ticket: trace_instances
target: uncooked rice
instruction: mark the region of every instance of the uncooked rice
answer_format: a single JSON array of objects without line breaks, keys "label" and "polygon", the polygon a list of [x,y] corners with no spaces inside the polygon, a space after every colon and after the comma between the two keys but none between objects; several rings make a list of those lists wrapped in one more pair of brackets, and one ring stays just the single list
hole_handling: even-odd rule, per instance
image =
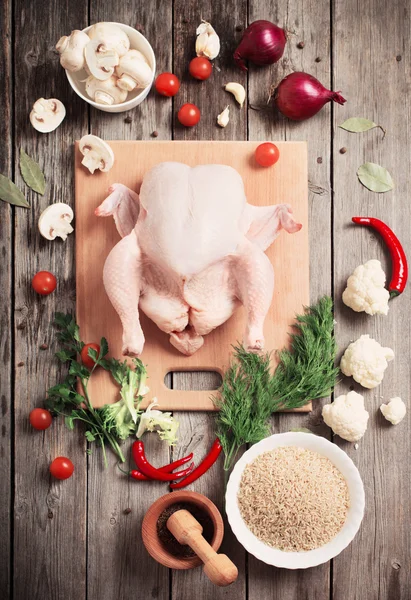
[{"label": "uncooked rice", "polygon": [[308,551],[325,545],[337,535],[345,522],[349,505],[349,490],[344,477],[328,458],[308,449],[288,445],[263,453],[245,467],[239,487],[238,502],[240,511],[245,523],[255,536],[268,545],[286,551]]}]

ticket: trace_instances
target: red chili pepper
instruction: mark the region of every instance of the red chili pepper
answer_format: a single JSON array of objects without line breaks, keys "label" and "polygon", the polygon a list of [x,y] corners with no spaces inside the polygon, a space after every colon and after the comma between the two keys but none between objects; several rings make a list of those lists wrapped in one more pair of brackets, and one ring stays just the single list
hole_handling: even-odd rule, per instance
[{"label": "red chili pepper", "polygon": [[218,438],[216,438],[208,454],[200,464],[184,479],[176,483],[172,483],[169,488],[175,489],[179,489],[185,487],[193,482],[202,476],[216,461],[222,450],[221,444]]},{"label": "red chili pepper", "polygon": [[404,291],[407,282],[408,274],[408,269],[407,258],[400,242],[392,230],[382,221],[376,218],[368,217],[353,217],[352,220],[354,223],[366,226],[371,227],[379,233],[386,244],[391,256],[392,264],[392,276],[388,288],[391,298],[396,297]]},{"label": "red chili pepper", "polygon": [[132,451],[133,457],[139,470],[145,475],[151,479],[163,481],[172,481],[184,477],[193,470],[193,462],[188,468],[178,472],[173,473],[169,473],[158,469],[149,463],[145,455],[143,442],[139,441],[133,442]]}]

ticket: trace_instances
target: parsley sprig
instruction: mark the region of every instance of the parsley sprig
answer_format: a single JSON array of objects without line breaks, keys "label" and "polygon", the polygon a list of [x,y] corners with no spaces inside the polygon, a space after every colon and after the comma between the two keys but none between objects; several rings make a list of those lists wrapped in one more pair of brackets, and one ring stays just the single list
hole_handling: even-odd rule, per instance
[{"label": "parsley sprig", "polygon": [[[103,451],[104,462],[107,467],[107,459],[104,445],[108,443],[121,462],[125,462],[125,457],[116,438],[127,439],[117,431],[115,421],[107,422],[105,407],[98,409],[93,408],[88,389],[88,383],[95,369],[99,366],[110,372],[117,383],[121,386],[122,404],[124,390],[127,389],[127,408],[122,414],[122,431],[127,430],[129,435],[135,431],[136,423],[141,396],[136,396],[140,384],[145,378],[146,372],[143,363],[138,359],[134,359],[135,370],[131,369],[125,360],[123,363],[115,359],[107,359],[108,347],[107,340],[103,337],[100,341],[100,351],[97,355],[96,349],[88,348],[88,354],[95,362],[93,369],[89,370],[76,359],[85,345],[81,339],[79,328],[73,316],[60,313],[55,314],[55,324],[58,329],[57,337],[62,347],[56,354],[57,358],[63,363],[67,363],[69,367],[68,374],[61,383],[49,388],[45,404],[47,408],[55,414],[64,415],[66,424],[69,429],[74,429],[74,421],[81,421],[85,427],[85,436],[88,442],[95,442],[100,445]],[[127,429],[124,424],[127,420]]]}]

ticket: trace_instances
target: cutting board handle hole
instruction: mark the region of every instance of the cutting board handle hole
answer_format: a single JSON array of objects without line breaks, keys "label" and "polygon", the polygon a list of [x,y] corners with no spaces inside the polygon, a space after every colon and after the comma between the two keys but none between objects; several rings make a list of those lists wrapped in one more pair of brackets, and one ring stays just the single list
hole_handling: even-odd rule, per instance
[{"label": "cutting board handle hole", "polygon": [[164,382],[167,388],[176,391],[176,390],[209,391],[216,391],[222,384],[222,375],[216,371],[209,370],[205,371],[170,371],[165,377]]}]

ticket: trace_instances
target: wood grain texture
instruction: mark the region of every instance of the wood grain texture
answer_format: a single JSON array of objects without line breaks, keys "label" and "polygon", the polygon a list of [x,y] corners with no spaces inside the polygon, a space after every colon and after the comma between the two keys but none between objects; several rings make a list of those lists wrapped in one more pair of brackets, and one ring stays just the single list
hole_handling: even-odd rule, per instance
[{"label": "wood grain texture", "polygon": [[[239,109],[234,100],[220,87],[229,81],[237,81],[246,86],[246,75],[237,70],[232,60],[232,52],[239,34],[235,30],[236,26],[244,28],[246,24],[247,4],[245,0],[227,0],[224,4],[208,1],[201,3],[174,0],[175,39],[174,44],[174,68],[177,73],[185,73],[185,81],[189,87],[182,90],[183,95],[178,100],[177,108],[185,102],[196,102],[203,111],[203,116],[198,126],[192,129],[183,129],[175,119],[174,132],[174,139],[208,139],[243,140],[247,139],[247,115],[245,109]],[[209,600],[210,598],[230,600],[242,600],[246,598],[246,555],[244,549],[239,545],[225,520],[225,537],[220,551],[226,553],[233,561],[239,569],[239,579],[227,589],[216,589],[205,577],[200,568],[184,574],[177,572],[172,574],[172,600],[192,600],[194,589],[197,600]],[[188,79],[187,68],[190,60],[195,54],[195,30],[202,18],[213,24],[220,36],[222,43],[222,50],[220,56],[214,64],[212,78],[204,84]],[[211,415],[191,413],[179,413],[180,429],[180,444],[178,456],[193,450],[197,462],[207,454],[214,440],[214,420]],[[222,458],[201,478],[189,488],[210,496],[224,516],[224,499],[225,487]],[[190,388],[195,380],[195,386],[210,390],[216,382],[216,376],[210,373],[201,375],[195,373],[177,374],[173,374],[173,385],[179,389]],[[216,124],[215,118],[228,102],[230,106],[230,124],[222,131]]]},{"label": "wood grain texture", "polygon": [[[305,71],[315,76],[327,87],[330,83],[330,25],[329,4],[328,0],[312,1],[294,0],[277,2],[261,0],[253,0],[249,4],[249,23],[259,19],[267,19],[294,33],[289,35],[283,58],[275,65],[263,69],[249,66],[249,105],[263,110],[249,110],[249,138],[263,141],[269,139],[308,140],[308,176],[311,183],[309,199],[310,295],[311,302],[315,302],[320,296],[331,293],[331,206],[332,202],[330,172],[331,111],[329,105],[311,120],[297,123],[287,120],[266,104],[270,86],[279,82],[292,71]],[[326,564],[315,569],[294,572],[268,566],[250,556],[248,563],[249,600],[269,598],[274,600],[329,599],[330,565]],[[319,434],[329,436],[329,429],[321,424],[321,407],[324,401],[313,401],[313,411],[304,418],[300,415],[275,415],[272,420],[273,433],[285,432],[296,427],[307,427]],[[298,49],[297,44],[304,40],[304,49]],[[322,62],[314,61],[318,56]]]},{"label": "wood grain texture", "polygon": [[[256,144],[251,142],[149,142],[110,142],[117,160],[109,173],[90,175],[81,164],[81,153],[76,150],[76,253],[77,283],[77,319],[86,340],[100,339],[103,335],[107,338],[112,356],[122,360],[122,328],[120,320],[102,286],[104,264],[111,250],[120,240],[112,218],[97,218],[93,213],[106,196],[109,185],[117,181],[138,192],[145,174],[159,162],[173,160],[193,166],[201,164],[225,164],[235,168],[244,182],[245,194],[250,204],[257,206],[269,206],[278,199],[292,206],[296,220],[302,224],[302,230],[293,235],[282,232],[266,253],[274,268],[276,284],[271,305],[264,323],[265,348],[269,351],[279,350],[288,345],[290,328],[294,322],[294,315],[301,312],[309,300],[307,179],[305,143],[279,143],[282,159],[275,169],[262,169],[255,164],[254,155]],[[216,410],[208,390],[173,391],[165,386],[164,379],[168,372],[190,370],[213,370],[223,375],[229,364],[233,344],[242,341],[246,327],[245,308],[238,308],[230,319],[206,336],[203,347],[190,357],[184,356],[169,343],[169,335],[163,332],[140,310],[142,328],[146,339],[141,358],[147,366],[152,388],[161,399],[161,407],[169,410]],[[100,371],[90,381],[89,388],[95,407],[116,401],[118,389],[108,372]],[[273,365],[277,355],[273,351]],[[303,410],[310,411],[309,403]],[[92,254],[95,260],[88,260]]]},{"label": "wood grain texture", "polygon": [[[364,314],[356,314],[342,305],[341,297],[347,278],[357,265],[374,258],[381,259],[385,272],[390,276],[390,261],[378,235],[367,229],[350,224],[353,215],[375,216],[387,222],[402,241],[409,257],[411,250],[410,224],[411,216],[410,200],[411,188],[409,172],[411,108],[409,102],[401,102],[409,93],[411,83],[409,34],[411,23],[409,8],[405,3],[397,1],[388,5],[377,0],[367,0],[360,5],[350,0],[343,4],[335,4],[333,41],[334,53],[334,78],[346,93],[349,100],[349,111],[345,116],[363,116],[381,124],[387,131],[386,139],[377,130],[357,135],[338,129],[344,116],[334,111],[334,181],[335,197],[334,220],[334,274],[337,324],[336,333],[341,351],[362,334],[369,334],[383,345],[393,348],[396,357],[387,370],[382,385],[368,392],[355,384],[355,389],[364,395],[366,407],[370,415],[368,429],[357,450],[337,437],[335,441],[348,453],[357,465],[364,481],[366,496],[366,513],[359,534],[347,550],[334,560],[333,581],[333,599],[409,599],[411,591],[410,551],[411,543],[410,527],[403,526],[411,520],[411,453],[409,394],[411,377],[409,368],[411,295],[409,286],[402,296],[391,302],[388,316],[370,317]],[[396,184],[395,190],[385,194],[375,194],[363,188],[356,178],[356,169],[366,160],[388,167]],[[394,396],[401,396],[407,404],[408,414],[400,425],[393,427],[380,415],[379,406]],[[353,383],[353,379],[344,379],[335,394],[345,393]],[[338,153],[341,147],[348,148],[345,154]]]},{"label": "wood grain texture", "polygon": [[[80,135],[86,126],[86,114],[79,99],[72,94],[53,47],[60,36],[86,24],[87,4],[80,0],[64,6],[47,0],[40,4],[20,0],[15,2],[14,88],[15,106],[15,161],[16,183],[25,192],[31,209],[15,209],[15,433],[14,578],[14,598],[40,598],[73,600],[85,597],[86,543],[86,471],[85,440],[80,432],[69,432],[60,418],[46,432],[36,432],[29,426],[28,415],[32,408],[42,405],[47,388],[61,379],[65,373],[54,358],[56,344],[52,324],[54,311],[74,310],[74,239],[71,235],[66,242],[45,240],[38,234],[37,223],[40,214],[50,203],[62,201],[72,204],[73,174],[71,141]],[[31,127],[28,116],[34,101],[41,96],[59,98],[66,105],[67,115],[61,126],[52,134],[40,134]],[[47,180],[46,195],[40,196],[26,189],[19,172],[18,155],[21,147],[41,165]],[[58,276],[57,292],[47,297],[37,297],[30,285],[31,278],[38,270],[50,270]],[[47,472],[50,462],[58,455],[69,456],[75,465],[75,476],[64,482],[53,481]],[[41,344],[48,344],[45,350],[40,349]]]},{"label": "wood grain texture", "polygon": [[[2,500],[0,508],[0,529],[3,533],[0,539],[0,588],[5,598],[10,596],[11,568],[11,534],[12,516],[11,512],[12,494],[12,437],[13,405],[12,372],[13,374],[12,316],[12,239],[13,208],[5,203],[1,203],[0,224],[0,251],[1,255],[0,284],[3,299],[0,309],[0,345],[1,351],[0,370],[1,422],[0,445],[0,496]],[[12,141],[11,120],[13,107],[12,100],[12,58],[11,37],[12,25],[11,2],[7,1],[0,4],[1,53],[0,60],[0,114],[0,137],[4,143],[0,155],[0,172],[4,175],[12,177]]]},{"label": "wood grain texture", "polygon": [[[147,553],[141,541],[141,525],[145,512],[158,497],[168,491],[165,482],[144,485],[121,474],[115,466],[115,457],[109,452],[109,470],[103,473],[100,459],[92,456],[89,465],[88,490],[88,600],[125,600],[131,598],[154,598],[158,600],[169,600],[169,577],[168,570],[154,561]],[[172,67],[172,3],[159,0],[144,0],[137,3],[129,1],[114,4],[105,4],[98,0],[92,0],[90,6],[90,24],[103,20],[121,22],[136,27],[151,42],[156,58],[158,72],[170,71]],[[108,114],[91,108],[90,117],[90,131],[106,140],[119,139],[150,139],[152,132],[157,130],[159,139],[171,139],[172,103],[170,99],[156,97],[153,89],[141,105],[126,113]],[[145,441],[147,456],[157,467],[166,464],[170,458],[167,444],[161,443],[156,434],[147,434]],[[127,443],[127,464],[134,468]],[[124,514],[124,509],[131,509],[130,514]],[[124,121],[128,117],[132,119],[131,124]]]}]

